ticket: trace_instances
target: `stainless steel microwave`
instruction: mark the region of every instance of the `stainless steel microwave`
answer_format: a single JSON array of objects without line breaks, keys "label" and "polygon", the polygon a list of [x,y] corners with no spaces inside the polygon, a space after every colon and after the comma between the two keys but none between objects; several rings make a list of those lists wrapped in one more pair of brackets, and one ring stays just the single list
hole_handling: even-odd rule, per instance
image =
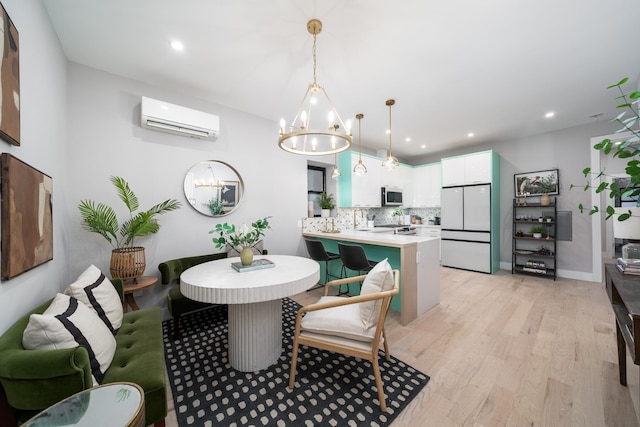
[{"label": "stainless steel microwave", "polygon": [[381,201],[383,206],[401,206],[403,203],[403,196],[402,189],[395,187],[381,187]]}]

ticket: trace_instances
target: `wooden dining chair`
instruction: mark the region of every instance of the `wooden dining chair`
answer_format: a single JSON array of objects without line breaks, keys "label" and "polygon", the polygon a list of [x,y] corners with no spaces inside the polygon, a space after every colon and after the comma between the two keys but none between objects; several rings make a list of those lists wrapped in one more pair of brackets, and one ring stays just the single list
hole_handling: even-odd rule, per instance
[{"label": "wooden dining chair", "polygon": [[[317,303],[301,307],[297,313],[292,354],[289,384],[290,389],[294,389],[299,346],[304,345],[363,359],[371,362],[375,379],[381,411],[386,412],[386,403],[378,361],[378,352],[382,343],[386,358],[390,360],[389,348],[384,326],[392,297],[399,293],[399,270],[392,270],[386,259],[377,264],[367,275],[358,276],[326,282],[323,295]],[[363,280],[361,295],[351,297],[329,296],[329,290],[333,287]]]}]

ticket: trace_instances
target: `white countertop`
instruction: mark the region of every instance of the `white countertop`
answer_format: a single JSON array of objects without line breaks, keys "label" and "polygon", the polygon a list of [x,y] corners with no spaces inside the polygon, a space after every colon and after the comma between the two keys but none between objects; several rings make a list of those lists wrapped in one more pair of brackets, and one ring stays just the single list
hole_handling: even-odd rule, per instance
[{"label": "white countertop", "polygon": [[336,240],[342,240],[362,243],[394,247],[402,247],[412,245],[419,243],[439,239],[436,237],[413,235],[399,235],[393,234],[393,229],[389,228],[387,232],[372,231],[364,230],[342,230],[337,233],[313,232],[302,232],[303,236],[329,239]]}]

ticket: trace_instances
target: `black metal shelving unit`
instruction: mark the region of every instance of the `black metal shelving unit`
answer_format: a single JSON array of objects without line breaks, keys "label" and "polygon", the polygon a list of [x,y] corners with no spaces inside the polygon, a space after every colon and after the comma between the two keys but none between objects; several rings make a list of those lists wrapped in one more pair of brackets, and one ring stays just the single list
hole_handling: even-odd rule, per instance
[{"label": "black metal shelving unit", "polygon": [[[512,259],[512,274],[526,274],[544,277],[556,280],[557,264],[556,240],[557,210],[556,197],[551,198],[550,205],[542,205],[538,202],[534,203],[524,202],[520,199],[513,199]],[[546,235],[535,239],[530,231],[533,226],[544,226],[547,230]],[[543,213],[552,215],[551,222],[542,217]]]}]

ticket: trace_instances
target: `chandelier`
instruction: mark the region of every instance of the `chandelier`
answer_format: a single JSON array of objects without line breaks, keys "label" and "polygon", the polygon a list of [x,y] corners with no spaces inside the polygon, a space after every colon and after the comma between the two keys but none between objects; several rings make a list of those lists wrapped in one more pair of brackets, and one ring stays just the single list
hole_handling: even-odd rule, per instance
[{"label": "chandelier", "polygon": [[212,177],[208,178],[206,177],[201,180],[194,180],[194,188],[215,189],[221,189],[223,185],[223,181],[217,180],[214,173],[211,165],[209,164],[205,170],[205,176],[207,169]]},{"label": "chandelier", "polygon": [[[316,19],[312,19],[307,24],[307,31],[313,35],[313,82],[308,87],[296,113],[294,118],[288,126],[283,117],[280,121],[279,145],[283,150],[296,154],[317,156],[340,153],[349,149],[352,143],[351,124],[349,120],[345,124],[338,114],[325,89],[317,83],[316,35],[322,31],[322,22]],[[327,112],[326,121],[322,124],[323,111]]]},{"label": "chandelier", "polygon": [[356,118],[358,121],[358,135],[359,155],[359,159],[358,163],[354,166],[353,171],[357,176],[361,176],[367,172],[366,166],[362,162],[361,154],[362,150],[361,141],[361,119],[365,116],[362,114],[356,114]]},{"label": "chandelier", "polygon": [[397,158],[393,156],[392,147],[392,129],[391,124],[392,126],[391,115],[391,107],[395,104],[395,100],[391,99],[386,101],[386,104],[389,108],[389,149],[387,158],[383,161],[382,166],[389,170],[393,170],[394,168],[399,166],[399,162]]}]

